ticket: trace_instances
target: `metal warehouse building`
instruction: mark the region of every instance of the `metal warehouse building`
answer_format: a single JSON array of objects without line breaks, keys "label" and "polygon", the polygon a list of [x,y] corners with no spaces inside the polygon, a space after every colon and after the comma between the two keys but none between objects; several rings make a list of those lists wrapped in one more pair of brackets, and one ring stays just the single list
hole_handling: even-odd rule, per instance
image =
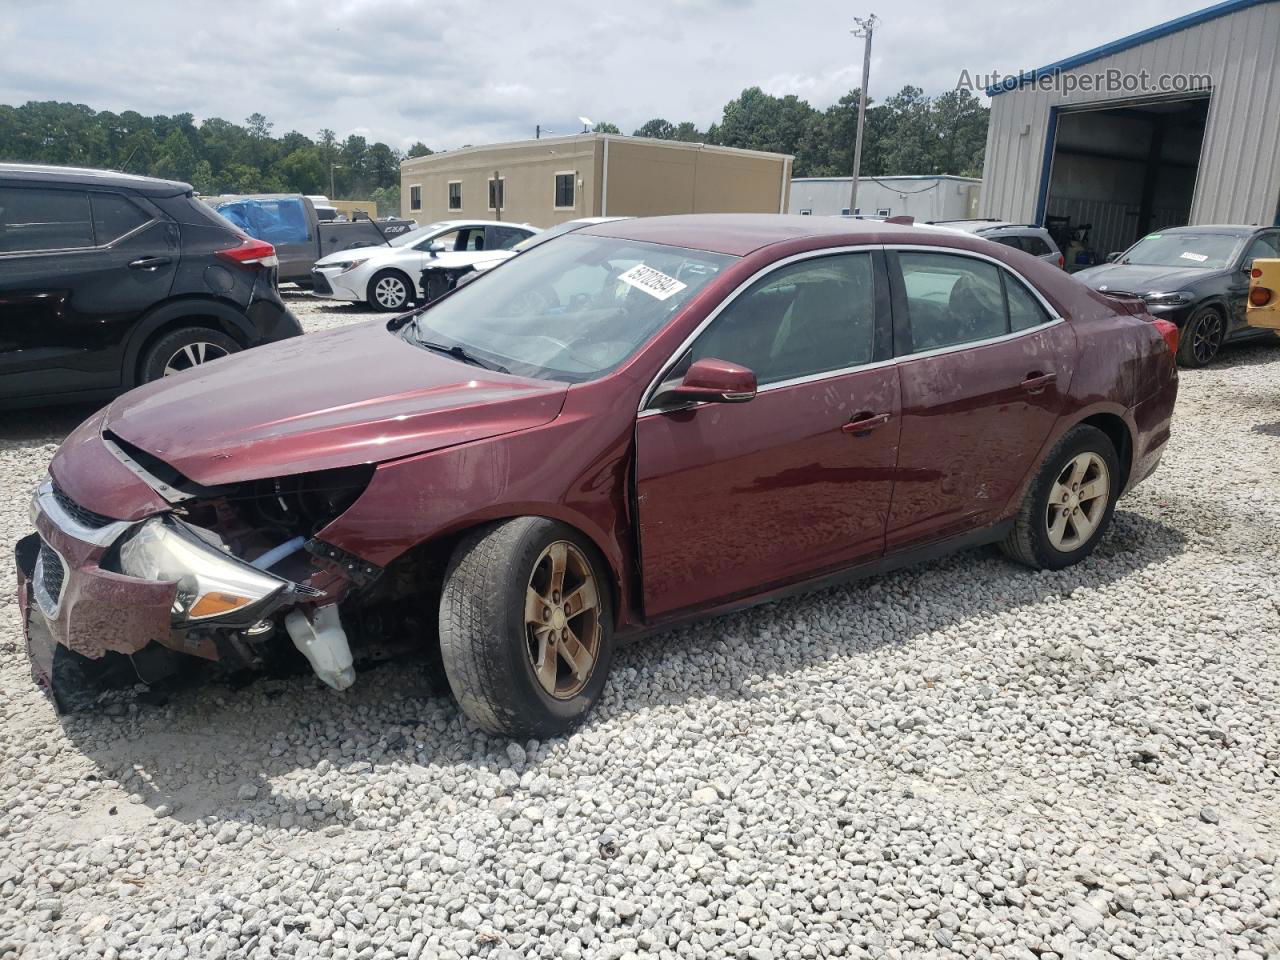
[{"label": "metal warehouse building", "polygon": [[498,219],[528,223],[545,228],[564,221],[591,216],[645,216],[688,213],[785,212],[792,160],[791,156],[702,144],[589,133],[461,149],[405,160],[401,166],[401,206],[403,215],[422,222],[459,218]]},{"label": "metal warehouse building", "polygon": [[[975,216],[981,181],[974,178],[945,175],[906,175],[878,177],[859,177],[858,207],[853,214],[887,216],[910,215],[918,221],[969,218]],[[791,179],[789,209],[792,213],[819,215],[848,215],[852,177],[816,177]]]},{"label": "metal warehouse building", "polygon": [[1151,230],[1175,224],[1280,224],[1280,0],[1230,0],[1055,63],[993,90],[980,209],[983,216],[1044,224],[1047,216],[1070,217],[1072,225],[1093,224],[1091,247],[1103,253],[1120,249]]}]

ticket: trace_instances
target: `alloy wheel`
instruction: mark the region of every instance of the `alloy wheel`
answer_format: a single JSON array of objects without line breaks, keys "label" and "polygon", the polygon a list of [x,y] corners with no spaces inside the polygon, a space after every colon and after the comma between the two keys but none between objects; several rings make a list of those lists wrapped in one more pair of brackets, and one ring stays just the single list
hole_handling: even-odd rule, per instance
[{"label": "alloy wheel", "polygon": [[228,351],[220,345],[204,341],[199,341],[181,347],[170,356],[163,369],[163,376],[168,376],[185,371],[191,368],[228,355]]},{"label": "alloy wheel", "polygon": [[404,282],[395,276],[387,276],[379,280],[375,286],[375,297],[381,306],[388,309],[394,309],[404,305],[408,298],[408,293]]},{"label": "alloy wheel", "polygon": [[1110,480],[1108,466],[1101,456],[1093,452],[1085,452],[1074,457],[1065,465],[1051,488],[1045,518],[1049,542],[1054,548],[1065,553],[1078,549],[1087,543],[1097,530],[1105,515],[1110,495]]},{"label": "alloy wheel", "polygon": [[1216,312],[1210,311],[1202,315],[1192,332],[1192,351],[1197,361],[1202,364],[1206,364],[1213,359],[1221,345],[1224,333],[1224,324],[1222,319]]},{"label": "alloy wheel", "polygon": [[563,700],[571,699],[586,686],[599,656],[601,639],[600,602],[597,579],[588,560],[580,549],[568,541],[556,541],[546,547],[535,564],[526,593],[525,615],[527,655],[539,684],[548,695]]}]

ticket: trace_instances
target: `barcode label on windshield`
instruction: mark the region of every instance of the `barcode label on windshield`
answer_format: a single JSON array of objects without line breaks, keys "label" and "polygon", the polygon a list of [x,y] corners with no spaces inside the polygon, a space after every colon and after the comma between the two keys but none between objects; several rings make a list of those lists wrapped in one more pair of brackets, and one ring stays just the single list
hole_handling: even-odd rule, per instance
[{"label": "barcode label on windshield", "polygon": [[638,264],[619,275],[619,279],[659,300],[665,300],[686,288],[686,284],[657,270],[642,264]]},{"label": "barcode label on windshield", "polygon": [[1187,259],[1196,262],[1205,262],[1208,258],[1208,256],[1203,254],[1188,251],[1180,254],[1181,258]]}]

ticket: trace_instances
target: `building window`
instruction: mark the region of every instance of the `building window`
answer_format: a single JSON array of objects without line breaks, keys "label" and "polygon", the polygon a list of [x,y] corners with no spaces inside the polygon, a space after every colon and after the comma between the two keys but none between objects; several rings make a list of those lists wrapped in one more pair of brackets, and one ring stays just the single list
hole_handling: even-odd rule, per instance
[{"label": "building window", "polygon": [[421,185],[410,185],[410,211],[421,211]]},{"label": "building window", "polygon": [[460,181],[452,181],[448,183],[448,209],[453,211],[462,210],[462,185]]},{"label": "building window", "polygon": [[489,179],[488,184],[489,210],[498,210],[505,207],[505,178]]},{"label": "building window", "polygon": [[574,209],[576,201],[575,197],[576,171],[555,173],[555,184],[554,205],[555,209]]},{"label": "building window", "polygon": [[812,215],[812,208],[804,208],[799,211],[799,215],[806,216]]},{"label": "building window", "polygon": [[877,211],[877,216],[887,217],[891,215],[891,211],[890,208],[879,208]]}]

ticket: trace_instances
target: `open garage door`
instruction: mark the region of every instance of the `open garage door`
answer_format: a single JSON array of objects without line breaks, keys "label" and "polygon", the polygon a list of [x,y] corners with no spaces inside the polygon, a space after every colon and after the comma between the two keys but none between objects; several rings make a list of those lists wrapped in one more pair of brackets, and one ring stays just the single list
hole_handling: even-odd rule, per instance
[{"label": "open garage door", "polygon": [[[1122,250],[1150,231],[1188,223],[1199,164],[1209,104],[1208,94],[1188,99],[1133,102],[1101,109],[1061,110],[1056,117],[1056,132],[1050,160],[1048,189],[1041,208],[1042,222],[1054,233],[1067,256],[1068,270],[1104,260],[1109,252]],[[1092,225],[1083,244],[1071,242],[1083,225]]]}]

